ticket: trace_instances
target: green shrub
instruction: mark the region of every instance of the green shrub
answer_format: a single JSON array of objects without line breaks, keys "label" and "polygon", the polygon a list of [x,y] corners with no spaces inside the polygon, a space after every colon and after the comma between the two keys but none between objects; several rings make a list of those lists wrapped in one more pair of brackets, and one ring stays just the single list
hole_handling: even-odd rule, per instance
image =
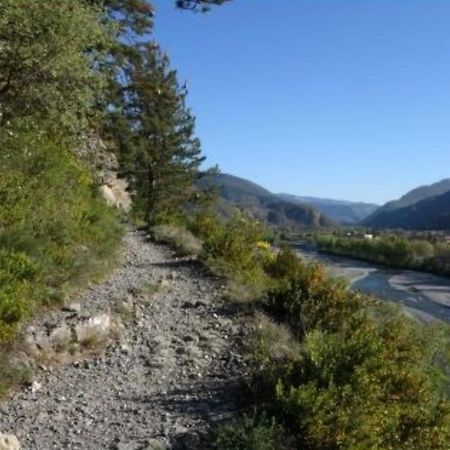
[{"label": "green shrub", "polygon": [[[266,262],[262,256],[257,244],[265,239],[266,231],[262,224],[251,219],[242,213],[238,211],[224,224],[203,221],[202,227],[204,235],[204,260],[218,271],[227,274],[231,277],[239,277],[243,282],[250,281],[262,283],[265,276],[264,271],[264,266]],[[210,235],[206,232],[209,227]]]},{"label": "green shrub", "polygon": [[18,323],[22,320],[32,311],[34,304],[34,300],[39,290],[39,283],[37,279],[39,271],[38,267],[24,253],[18,253],[0,249],[0,343],[6,341],[15,331]]},{"label": "green shrub", "polygon": [[349,256],[382,264],[397,267],[423,270],[446,275],[450,274],[450,248],[448,244],[443,242],[437,243],[432,242],[422,239],[409,239],[405,236],[399,235],[386,234],[371,240],[358,237],[346,237],[327,235],[320,235],[315,239],[319,249],[332,253]]},{"label": "green shrub", "polygon": [[0,217],[0,335],[5,338],[11,335],[21,320],[32,311],[35,305],[46,303],[61,296],[58,292],[80,284],[86,278],[91,278],[103,269],[104,262],[116,249],[122,233],[118,218],[112,209],[108,208],[98,194],[89,171],[78,162],[64,142],[32,127],[16,127],[11,133],[0,135],[0,144],[4,150],[0,157],[0,198],[2,205]]},{"label": "green shrub", "polygon": [[279,431],[275,425],[265,418],[258,418],[255,416],[245,416],[242,418],[226,424],[220,429],[216,438],[214,447],[218,450],[273,450],[280,447],[276,444],[277,439],[277,435]]},{"label": "green shrub", "polygon": [[349,291],[346,282],[342,279],[332,279],[327,275],[323,266],[303,263],[291,249],[283,249],[278,254],[267,270],[278,281],[268,293],[268,308],[275,315],[282,318],[292,325],[296,332],[301,334],[313,329],[322,328],[329,330],[337,330],[346,325],[367,307],[367,300],[359,294]]},{"label": "green shrub", "polygon": [[255,400],[261,411],[267,412],[295,439],[296,447],[309,450],[330,449],[446,449],[450,438],[449,366],[448,329],[435,331],[406,318],[395,308],[382,305],[348,290],[345,282],[329,279],[321,266],[304,264],[291,249],[282,249],[267,269],[275,284],[269,289],[267,306],[277,322],[264,319],[257,323],[253,351],[258,370],[255,380],[257,388]]},{"label": "green shrub", "polygon": [[429,363],[426,353],[426,348],[420,345],[415,337],[416,328],[401,317],[394,322],[386,323],[378,331],[371,321],[367,321],[362,325],[346,333],[328,333],[318,330],[307,335],[303,344],[302,359],[287,370],[284,378],[279,379],[276,389],[278,416],[298,438],[303,448],[316,449],[328,448],[333,449],[373,448],[388,449],[446,449],[450,438],[450,404],[440,393],[428,372]]}]

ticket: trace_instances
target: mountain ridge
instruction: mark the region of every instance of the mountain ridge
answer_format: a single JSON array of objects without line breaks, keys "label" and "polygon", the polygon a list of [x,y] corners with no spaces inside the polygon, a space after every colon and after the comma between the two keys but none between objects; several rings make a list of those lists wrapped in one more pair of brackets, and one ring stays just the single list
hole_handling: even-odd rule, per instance
[{"label": "mountain ridge", "polygon": [[252,217],[278,227],[320,227],[335,226],[334,221],[329,218],[317,209],[307,204],[303,204],[291,202],[281,199],[275,194],[258,184],[246,179],[229,174],[224,173],[220,173],[201,182],[200,187],[204,187],[208,188],[212,187],[217,189],[219,195],[219,199],[217,208],[223,215],[227,215],[236,206],[242,208]]},{"label": "mountain ridge", "polygon": [[391,228],[414,229],[422,230],[427,229],[446,229],[450,227],[450,220],[445,219],[450,213],[450,177],[429,185],[420,186],[408,192],[397,200],[392,201],[385,204],[371,215],[362,221],[362,225],[371,226],[378,228]]},{"label": "mountain ridge", "polygon": [[283,199],[294,202],[299,202],[304,204],[308,204],[318,209],[324,214],[336,222],[342,225],[356,225],[377,210],[380,206],[373,203],[359,202],[307,196],[300,196],[284,193],[278,194],[278,196]]}]

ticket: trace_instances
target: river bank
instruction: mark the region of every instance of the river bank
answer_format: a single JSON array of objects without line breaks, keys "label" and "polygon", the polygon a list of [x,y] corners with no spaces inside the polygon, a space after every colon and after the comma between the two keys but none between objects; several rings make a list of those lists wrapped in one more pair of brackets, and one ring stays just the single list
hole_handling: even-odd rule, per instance
[{"label": "river bank", "polygon": [[426,322],[437,320],[450,321],[450,279],[448,278],[427,273],[410,270],[391,269],[387,267],[361,261],[355,259],[322,253],[309,246],[299,245],[292,245],[301,257],[309,261],[317,261],[326,266],[328,271],[331,276],[347,278],[352,288],[388,301],[392,301],[403,306],[407,313]]}]

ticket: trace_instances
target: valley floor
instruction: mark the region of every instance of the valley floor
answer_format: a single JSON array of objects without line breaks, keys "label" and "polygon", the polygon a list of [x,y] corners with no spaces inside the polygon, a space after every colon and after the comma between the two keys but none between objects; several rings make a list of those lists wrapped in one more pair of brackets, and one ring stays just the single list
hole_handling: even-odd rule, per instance
[{"label": "valley floor", "polygon": [[47,333],[64,321],[73,328],[74,324],[100,313],[117,314],[121,311],[123,323],[119,338],[105,350],[87,357],[76,357],[62,365],[41,364],[35,376],[33,386],[13,394],[0,405],[0,432],[16,434],[24,450],[77,449],[89,450],[110,449],[127,450],[175,448],[200,448],[203,434],[216,422],[233,415],[237,409],[236,401],[238,381],[247,370],[240,351],[245,332],[222,301],[222,287],[219,281],[209,278],[195,262],[178,258],[168,248],[148,242],[143,232],[129,231],[124,239],[125,254],[122,266],[104,282],[92,287],[75,300],[82,308],[77,312],[54,311],[52,316],[36,320],[30,328],[34,334]]}]

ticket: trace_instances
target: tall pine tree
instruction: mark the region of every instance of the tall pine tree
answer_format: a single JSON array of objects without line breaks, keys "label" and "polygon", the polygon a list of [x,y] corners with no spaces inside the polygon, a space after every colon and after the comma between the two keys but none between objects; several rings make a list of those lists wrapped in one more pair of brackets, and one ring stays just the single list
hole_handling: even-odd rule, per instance
[{"label": "tall pine tree", "polygon": [[[109,75],[110,85],[109,94],[102,106],[105,116],[103,135],[109,139],[118,154],[122,172],[130,181],[135,197],[135,207],[150,222],[158,222],[175,216],[195,196],[194,182],[199,173],[199,167],[203,159],[200,152],[200,142],[195,136],[193,115],[186,106],[187,89],[179,85],[175,71],[170,69],[169,60],[151,40],[153,24],[153,8],[147,0],[89,0],[105,7],[107,21],[112,22],[117,34],[116,41],[104,63],[104,69]],[[192,2],[175,2],[179,8],[198,10],[214,4],[222,4],[222,0],[201,0]]]},{"label": "tall pine tree", "polygon": [[170,68],[169,59],[155,43],[144,46],[145,52],[140,63],[134,66],[130,76],[132,89],[127,90],[125,99],[127,106],[122,112],[129,129],[127,152],[122,160],[130,178],[137,197],[136,204],[148,222],[153,223],[170,219],[176,216],[186,204],[196,196],[194,184],[199,172],[199,166],[204,159],[201,155],[200,141],[195,135],[195,119],[186,105],[187,88],[179,85],[176,72]]}]

